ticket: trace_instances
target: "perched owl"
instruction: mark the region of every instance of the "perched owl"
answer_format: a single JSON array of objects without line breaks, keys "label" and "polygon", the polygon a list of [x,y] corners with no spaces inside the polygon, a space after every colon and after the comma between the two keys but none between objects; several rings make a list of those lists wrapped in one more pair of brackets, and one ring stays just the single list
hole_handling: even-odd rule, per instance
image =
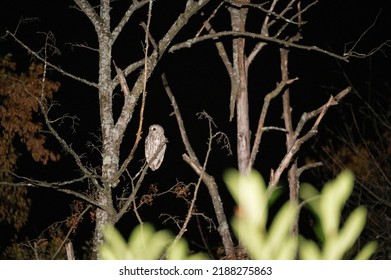
[{"label": "perched owl", "polygon": [[[149,127],[149,132],[147,138],[146,136],[145,145],[145,154],[146,160],[149,165],[149,166],[153,171],[157,170],[160,166],[164,158],[166,148],[166,144],[164,144],[159,152],[155,157],[155,155],[158,151],[159,147],[166,139],[163,127],[157,124],[154,124]],[[152,160],[153,156],[155,158]]]}]

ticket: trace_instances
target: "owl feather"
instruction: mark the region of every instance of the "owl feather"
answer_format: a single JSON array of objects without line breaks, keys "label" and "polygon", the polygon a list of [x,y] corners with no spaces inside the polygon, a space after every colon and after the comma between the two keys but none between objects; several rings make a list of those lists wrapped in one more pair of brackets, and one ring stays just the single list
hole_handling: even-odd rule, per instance
[{"label": "owl feather", "polygon": [[166,147],[166,138],[164,134],[164,130],[163,127],[157,124],[154,124],[149,127],[149,132],[146,138],[145,143],[145,154],[146,160],[152,170],[153,171],[157,170],[161,165],[164,158]]}]

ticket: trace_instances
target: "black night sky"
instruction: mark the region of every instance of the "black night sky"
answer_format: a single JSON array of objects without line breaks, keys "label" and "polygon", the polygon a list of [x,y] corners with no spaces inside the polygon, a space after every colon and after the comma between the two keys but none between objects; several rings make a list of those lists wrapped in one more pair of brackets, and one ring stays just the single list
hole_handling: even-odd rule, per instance
[{"label": "black night sky", "polygon": [[[147,134],[147,127],[154,123],[162,124],[169,142],[164,161],[160,169],[154,172],[149,171],[140,193],[147,193],[150,185],[157,184],[160,192],[164,192],[179,181],[186,183],[196,182],[197,176],[182,159],[184,149],[170,102],[166,94],[160,78],[162,71],[167,74],[168,81],[180,107],[189,137],[200,160],[203,160],[207,149],[208,127],[207,121],[198,119],[196,113],[205,111],[212,117],[219,130],[227,134],[234,150],[236,146],[235,133],[235,122],[229,122],[229,78],[213,43],[206,41],[189,48],[166,54],[148,82],[143,137]],[[50,57],[51,62],[74,74],[93,81],[97,81],[98,59],[97,53],[73,46],[72,43],[88,43],[92,48],[97,46],[95,31],[88,19],[74,7],[73,1],[37,0],[3,0],[0,6],[0,36],[4,35],[6,29],[12,31],[18,28],[17,37],[35,51],[42,48],[45,37],[43,33],[52,32],[56,41],[56,46],[61,53]],[[349,63],[339,62],[335,59],[319,53],[293,49],[290,54],[290,75],[300,77],[292,87],[292,103],[295,123],[302,113],[316,108],[323,104],[331,94],[335,94],[348,85],[343,73],[349,76],[356,90],[367,94],[368,80],[389,89],[391,78],[390,49],[386,47],[369,58],[359,59],[352,58]],[[391,38],[391,10],[376,4],[381,1],[359,0],[321,0],[304,15],[305,24],[302,31],[302,45],[316,45],[327,50],[341,54],[355,42],[373,24],[357,46],[357,51],[366,53]],[[61,88],[54,98],[60,104],[53,112],[53,118],[66,114],[77,116],[78,120],[74,132],[66,122],[58,130],[79,154],[85,153],[91,166],[99,166],[101,159],[99,153],[89,147],[88,143],[95,143],[100,129],[98,96],[95,90],[51,70],[50,79],[61,82]],[[250,127],[255,131],[264,95],[274,88],[280,77],[278,46],[270,44],[250,68],[249,84],[250,96]],[[24,230],[27,237],[35,238],[53,222],[65,219],[70,212],[69,204],[74,198],[51,190],[33,189],[29,192],[33,200],[31,221]],[[113,58],[118,67],[123,68],[130,63],[143,57],[144,30],[138,24],[146,20],[144,8],[137,13],[114,47]],[[68,180],[79,174],[72,158],[63,154],[61,161],[46,166],[36,165],[29,156],[22,156],[16,173],[47,181]],[[173,223],[162,224],[164,218],[158,216],[163,212],[173,215],[183,215],[187,209],[185,204],[176,202],[173,193],[156,198],[153,206],[144,206],[139,211],[144,220],[153,222],[157,227],[178,230]],[[267,179],[271,168],[276,167],[284,154],[285,135],[272,132],[265,135],[256,167]],[[184,1],[178,0],[155,0],[150,32],[156,39],[160,38],[182,10]],[[232,210],[232,201],[221,179],[224,170],[230,167],[236,167],[235,151],[233,156],[227,156],[226,151],[215,145],[207,169],[218,181],[224,205],[229,216]],[[33,58],[11,38],[0,41],[0,57],[11,52],[20,72],[25,70]],[[339,108],[334,107],[329,111],[320,128],[319,135],[325,138],[333,137],[326,132],[341,123]],[[172,43],[180,42],[195,35],[206,16],[197,15]],[[132,147],[138,123],[138,105],[122,146],[122,150],[125,155]],[[206,188],[202,188],[197,203],[197,210],[213,217],[213,210]],[[81,247],[90,236],[93,225],[86,217],[77,234],[72,237]],[[129,167],[130,174],[135,174],[142,164],[144,146],[140,145],[134,159]],[[280,102],[275,102],[270,109],[270,123],[282,124]],[[113,1],[112,17],[114,21],[121,16],[130,1]],[[118,225],[126,236],[137,221],[133,215],[127,215]],[[218,29],[230,28],[228,13],[224,11],[217,15],[214,23]],[[314,145],[321,140],[312,140],[304,148],[300,156],[302,161],[307,156],[313,156]],[[256,30],[259,13],[250,13],[247,28]],[[196,248],[200,242],[198,232],[187,236]],[[316,185],[322,185],[309,173],[301,179]],[[61,152],[61,146],[51,138],[46,145]],[[6,239],[12,237],[0,231],[0,251]],[[352,94],[342,101],[355,104],[357,98]],[[204,221],[205,232],[213,242],[216,231],[208,232]],[[206,13],[210,13],[217,6],[213,3],[206,7]],[[33,19],[27,23],[19,24],[20,19]],[[130,76],[127,83],[132,84],[134,77]],[[248,40],[248,47],[257,42]],[[198,231],[193,223],[190,230]]]}]

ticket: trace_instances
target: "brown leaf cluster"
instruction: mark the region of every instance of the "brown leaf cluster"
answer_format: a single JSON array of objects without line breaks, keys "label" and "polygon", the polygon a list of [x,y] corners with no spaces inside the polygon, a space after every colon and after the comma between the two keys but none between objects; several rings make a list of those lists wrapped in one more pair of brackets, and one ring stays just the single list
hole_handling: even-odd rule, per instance
[{"label": "brown leaf cluster", "polygon": [[44,146],[46,140],[46,136],[42,134],[43,123],[37,120],[39,113],[39,106],[38,99],[45,103],[52,98],[54,92],[58,91],[60,84],[46,79],[44,83],[42,82],[43,72],[44,69],[42,64],[32,63],[29,68],[27,73],[16,74],[16,64],[7,57],[0,61],[0,154],[2,155],[0,159],[0,164],[2,172],[8,172],[12,170],[16,163],[18,155],[15,149],[14,142],[18,140],[25,145],[34,160],[43,164],[47,164],[49,160],[55,161],[59,159],[58,155]]},{"label": "brown leaf cluster", "polygon": [[[43,84],[43,78],[44,68],[42,64],[32,63],[29,67],[27,73],[18,73],[16,63],[11,60],[11,56],[9,55],[0,59],[0,181],[11,181],[10,172],[15,171],[18,159],[22,153],[19,149],[21,143],[31,155],[34,161],[44,164],[47,164],[49,160],[54,161],[59,160],[59,155],[45,147],[46,137],[42,132],[43,124],[40,120],[39,107],[38,99],[46,103],[52,99],[53,95],[59,88],[60,84],[47,79]],[[18,232],[27,220],[31,202],[27,197],[27,188],[20,187],[0,187],[0,221],[12,225]]]},{"label": "brown leaf cluster", "polygon": [[322,147],[326,156],[323,160],[324,164],[333,174],[337,174],[345,169],[349,169],[353,171],[357,179],[363,184],[374,191],[378,191],[381,193],[383,187],[388,185],[388,178],[383,175],[386,174],[391,174],[391,167],[390,163],[391,155],[391,132],[387,131],[383,135],[382,139],[376,141],[368,139],[363,140],[361,143],[349,143],[349,145],[342,145],[336,149],[330,145]]},{"label": "brown leaf cluster", "polygon": [[82,214],[85,207],[84,203],[80,200],[74,200],[72,204],[71,203],[72,214],[67,218],[66,222],[66,226],[70,228],[71,229],[74,234],[79,224],[79,223],[83,221],[83,216]]}]

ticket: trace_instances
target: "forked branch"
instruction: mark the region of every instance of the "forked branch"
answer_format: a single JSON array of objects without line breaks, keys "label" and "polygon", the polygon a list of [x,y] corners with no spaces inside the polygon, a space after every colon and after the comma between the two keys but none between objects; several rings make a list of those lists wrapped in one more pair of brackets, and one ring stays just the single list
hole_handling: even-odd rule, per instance
[{"label": "forked branch", "polygon": [[189,164],[196,173],[202,180],[207,187],[210,195],[219,226],[218,225],[218,230],[221,237],[225,252],[228,258],[233,258],[235,254],[234,246],[229,228],[229,224],[225,215],[224,210],[218,190],[218,187],[213,176],[209,175],[206,170],[202,167],[191,145],[187,135],[185,127],[178,105],[174,96],[168,84],[165,74],[163,74],[162,77],[164,87],[173,107],[175,116],[176,117],[183,143],[188,154],[183,154],[183,160]]},{"label": "forked branch", "polygon": [[295,135],[298,136],[307,122],[313,118],[317,117],[313,125],[309,130],[309,131],[302,136],[300,138],[296,137],[291,148],[287,152],[281,161],[276,171],[271,175],[271,179],[268,187],[272,189],[276,187],[284,170],[288,167],[294,157],[299,150],[301,145],[317,134],[318,126],[328,109],[332,106],[337,105],[339,101],[351,91],[351,87],[347,87],[335,96],[331,96],[329,100],[323,105],[317,109],[307,113],[303,113],[295,131]]}]

